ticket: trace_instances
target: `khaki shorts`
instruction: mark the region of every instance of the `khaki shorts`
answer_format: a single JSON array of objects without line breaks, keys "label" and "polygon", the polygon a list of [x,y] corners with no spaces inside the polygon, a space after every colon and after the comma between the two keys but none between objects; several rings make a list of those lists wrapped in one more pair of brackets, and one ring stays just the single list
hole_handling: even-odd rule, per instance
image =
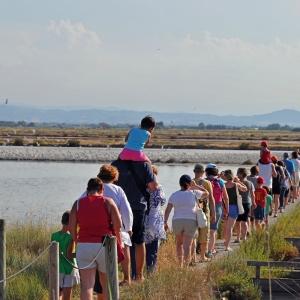
[{"label": "khaki shorts", "polygon": [[77,269],[73,269],[72,273],[70,274],[59,273],[59,284],[60,288],[69,288],[79,284],[80,282],[80,278],[79,273]]},{"label": "khaki shorts", "polygon": [[[79,268],[84,268],[87,266],[89,267],[85,269],[90,269],[97,268],[99,272],[106,273],[105,254],[105,249],[102,245],[102,243],[78,243],[77,246],[76,253],[76,257],[77,263]],[[96,255],[97,257],[95,261],[95,259]],[[99,252],[100,249],[100,254]]]},{"label": "khaki shorts", "polygon": [[198,228],[196,220],[188,219],[176,219],[172,221],[172,225],[173,231],[176,235],[183,233],[188,236],[192,238],[193,238],[196,236],[197,232],[197,228]]}]

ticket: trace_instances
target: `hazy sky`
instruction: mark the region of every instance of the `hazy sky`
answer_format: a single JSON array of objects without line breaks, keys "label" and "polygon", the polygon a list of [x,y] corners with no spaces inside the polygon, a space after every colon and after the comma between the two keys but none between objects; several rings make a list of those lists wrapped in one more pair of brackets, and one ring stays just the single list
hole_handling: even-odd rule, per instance
[{"label": "hazy sky", "polygon": [[0,0],[0,100],[9,98],[10,103],[47,106],[82,107],[115,107],[139,110],[172,111],[248,114],[273,111],[284,108],[300,109],[300,0],[294,0],[149,0],[50,0]]}]

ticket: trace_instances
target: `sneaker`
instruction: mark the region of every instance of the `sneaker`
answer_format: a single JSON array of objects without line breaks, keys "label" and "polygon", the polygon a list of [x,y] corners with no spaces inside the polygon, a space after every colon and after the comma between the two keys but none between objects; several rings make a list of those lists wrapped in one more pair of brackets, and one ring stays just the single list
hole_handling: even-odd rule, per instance
[{"label": "sneaker", "polygon": [[208,251],[206,254],[207,259],[208,258],[212,258],[213,256],[213,255],[212,251]]},{"label": "sneaker", "polygon": [[217,254],[218,251],[215,249],[213,249],[212,252],[212,254],[215,254],[213,255]]},{"label": "sneaker", "polygon": [[276,214],[278,213],[274,214],[274,218],[275,218],[279,215]]},{"label": "sneaker", "polygon": [[226,247],[228,248],[225,248],[225,252],[226,251],[230,252],[234,250],[230,247]]},{"label": "sneaker", "polygon": [[235,243],[240,243],[240,240],[239,239],[235,239],[234,242]]}]

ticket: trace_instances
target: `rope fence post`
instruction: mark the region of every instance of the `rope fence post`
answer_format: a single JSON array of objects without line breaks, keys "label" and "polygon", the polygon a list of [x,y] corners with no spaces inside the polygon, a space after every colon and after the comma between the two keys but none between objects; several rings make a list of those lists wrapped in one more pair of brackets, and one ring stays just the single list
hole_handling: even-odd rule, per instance
[{"label": "rope fence post", "polygon": [[[1,219],[0,220],[0,280],[2,280],[6,279],[6,239],[5,224],[5,220]],[[0,298],[1,300],[5,300],[5,288],[6,282],[4,281],[0,283]]]},{"label": "rope fence post", "polygon": [[59,243],[55,242],[52,242],[50,247],[49,254],[49,299],[52,300],[59,300]]},{"label": "rope fence post", "polygon": [[117,244],[116,237],[112,236],[113,237],[106,237],[105,242],[105,253],[106,271],[107,279],[108,291],[108,295],[110,300],[118,300],[119,298],[119,291],[118,272],[117,251]]}]

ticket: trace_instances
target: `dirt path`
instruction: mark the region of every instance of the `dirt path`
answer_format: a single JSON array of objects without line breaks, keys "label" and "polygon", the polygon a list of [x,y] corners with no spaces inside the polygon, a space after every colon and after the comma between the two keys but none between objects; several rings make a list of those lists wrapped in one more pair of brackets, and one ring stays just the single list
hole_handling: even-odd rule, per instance
[{"label": "dirt path", "polygon": [[[213,258],[213,260],[215,260],[225,256],[233,254],[239,247],[240,243],[234,243],[236,237],[234,234],[231,240],[230,245],[230,247],[234,250],[229,252],[224,250],[224,240],[219,238],[216,242],[216,247],[217,253]],[[274,216],[269,217],[269,226],[270,226],[277,222],[282,216],[287,214],[287,213],[292,211],[300,202],[298,198],[295,203],[289,203],[286,207],[283,213],[279,213],[277,217],[272,217]],[[208,264],[206,263],[199,263],[199,267],[203,267]]]}]

